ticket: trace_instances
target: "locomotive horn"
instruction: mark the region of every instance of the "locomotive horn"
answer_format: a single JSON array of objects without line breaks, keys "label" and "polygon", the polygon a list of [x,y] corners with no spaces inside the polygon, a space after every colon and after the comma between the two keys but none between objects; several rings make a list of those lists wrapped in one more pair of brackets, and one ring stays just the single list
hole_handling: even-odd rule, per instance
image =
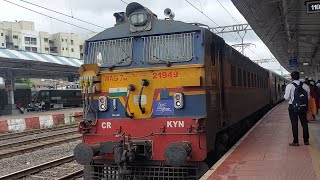
[{"label": "locomotive horn", "polygon": [[169,17],[170,20],[174,20],[172,19],[176,16],[175,15],[171,10],[170,8],[166,8],[164,11],[164,15],[168,17]]}]

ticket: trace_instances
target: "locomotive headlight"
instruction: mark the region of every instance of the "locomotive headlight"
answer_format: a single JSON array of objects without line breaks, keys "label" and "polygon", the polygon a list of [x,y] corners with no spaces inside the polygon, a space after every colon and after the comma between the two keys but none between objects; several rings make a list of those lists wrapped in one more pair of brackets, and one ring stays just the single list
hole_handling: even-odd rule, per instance
[{"label": "locomotive headlight", "polygon": [[129,20],[130,18],[130,23],[135,26],[141,26],[145,24],[147,20],[147,15],[144,13],[134,13],[130,15]]},{"label": "locomotive headlight", "polygon": [[184,105],[183,100],[183,94],[181,93],[174,93],[173,97],[174,99],[174,108],[177,109],[182,109]]}]

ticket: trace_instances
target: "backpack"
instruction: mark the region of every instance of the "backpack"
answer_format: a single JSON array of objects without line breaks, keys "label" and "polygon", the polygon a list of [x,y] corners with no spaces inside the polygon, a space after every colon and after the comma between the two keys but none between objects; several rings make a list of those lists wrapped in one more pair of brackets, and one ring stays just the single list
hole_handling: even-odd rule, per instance
[{"label": "backpack", "polygon": [[308,96],[307,92],[302,88],[303,84],[301,81],[299,85],[295,84],[297,83],[291,83],[295,86],[294,95],[294,99],[292,103],[294,110],[294,112],[300,113],[304,113],[308,111],[308,106],[309,102],[308,100]]}]

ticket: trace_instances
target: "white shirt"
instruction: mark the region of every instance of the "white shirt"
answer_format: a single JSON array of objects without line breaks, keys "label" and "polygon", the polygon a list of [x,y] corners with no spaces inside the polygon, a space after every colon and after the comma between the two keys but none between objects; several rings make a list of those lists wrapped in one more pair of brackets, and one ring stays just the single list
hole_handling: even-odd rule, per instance
[{"label": "white shirt", "polygon": [[[289,100],[289,104],[293,104],[292,103],[294,99],[294,94],[295,86],[291,83],[286,86],[284,98],[287,100]],[[308,96],[308,99],[310,99],[310,90],[308,85],[304,84],[303,83],[302,88],[307,92]],[[298,85],[300,85],[301,82],[298,80],[294,80],[293,82]]]}]

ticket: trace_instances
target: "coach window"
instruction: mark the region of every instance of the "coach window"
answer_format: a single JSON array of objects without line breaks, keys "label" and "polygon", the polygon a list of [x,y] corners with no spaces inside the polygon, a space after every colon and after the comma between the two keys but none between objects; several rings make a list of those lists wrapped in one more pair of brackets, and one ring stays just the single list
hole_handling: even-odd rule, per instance
[{"label": "coach window", "polygon": [[238,87],[242,87],[242,72],[241,68],[239,68],[237,69],[238,77],[237,75],[238,79]]},{"label": "coach window", "polygon": [[212,42],[210,49],[211,47],[211,58],[212,66],[215,66],[215,52],[214,45]]},{"label": "coach window", "polygon": [[254,74],[254,78],[253,79],[254,83],[254,87],[257,88],[258,86],[257,77],[258,76]]},{"label": "coach window", "polygon": [[247,72],[248,82],[248,86],[250,89],[251,85],[251,79],[250,72]]},{"label": "coach window", "polygon": [[255,88],[253,87],[255,87],[254,82],[254,76],[252,72],[251,74],[251,87]]},{"label": "coach window", "polygon": [[258,86],[258,88],[261,88],[261,78],[258,74],[257,76]]},{"label": "coach window", "polygon": [[247,87],[247,73],[244,69],[243,71],[243,86],[246,87]]},{"label": "coach window", "polygon": [[258,83],[259,85],[258,79],[258,75],[255,75],[256,87],[257,89],[258,87]]},{"label": "coach window", "polygon": [[266,78],[264,80],[264,88],[267,88],[267,82],[268,82]]},{"label": "coach window", "polygon": [[231,66],[231,84],[232,86],[236,86],[236,67],[232,65]]}]

